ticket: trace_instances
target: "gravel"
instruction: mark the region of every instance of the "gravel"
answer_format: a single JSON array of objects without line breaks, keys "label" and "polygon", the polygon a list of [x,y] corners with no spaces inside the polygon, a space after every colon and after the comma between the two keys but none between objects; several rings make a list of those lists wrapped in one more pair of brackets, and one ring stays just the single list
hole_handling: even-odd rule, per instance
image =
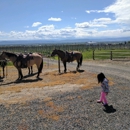
[{"label": "gravel", "polygon": [[[104,72],[105,75],[111,77],[114,81],[114,85],[110,86],[110,93],[108,94],[109,108],[105,108],[100,104],[96,103],[96,100],[99,98],[101,89],[100,86],[91,89],[85,90],[80,89],[72,91],[64,92],[58,92],[53,94],[50,99],[46,100],[37,99],[21,104],[14,104],[6,105],[0,104],[0,130],[98,130],[96,129],[103,130],[130,130],[130,72],[129,65],[126,66],[121,64],[112,64],[104,62],[105,63],[99,62],[85,62],[81,68],[82,69],[95,73]],[[68,65],[73,66],[73,63]]]}]

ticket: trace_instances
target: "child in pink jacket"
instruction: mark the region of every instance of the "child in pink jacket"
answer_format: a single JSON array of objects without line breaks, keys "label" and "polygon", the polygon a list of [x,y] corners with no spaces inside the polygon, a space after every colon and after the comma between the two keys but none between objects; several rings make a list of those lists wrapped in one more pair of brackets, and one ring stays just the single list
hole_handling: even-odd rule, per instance
[{"label": "child in pink jacket", "polygon": [[98,102],[96,103],[103,103],[104,106],[108,106],[108,103],[106,97],[108,95],[109,91],[109,83],[108,85],[109,81],[108,80],[103,73],[100,73],[97,75],[98,83],[101,83],[102,91],[101,92],[100,99],[96,101]]}]

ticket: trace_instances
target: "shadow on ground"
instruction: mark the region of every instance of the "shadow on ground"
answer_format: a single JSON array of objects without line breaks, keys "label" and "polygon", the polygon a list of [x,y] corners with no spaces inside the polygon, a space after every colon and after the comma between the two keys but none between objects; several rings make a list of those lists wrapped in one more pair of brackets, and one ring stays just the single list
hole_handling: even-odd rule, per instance
[{"label": "shadow on ground", "polygon": [[104,112],[108,113],[112,113],[116,112],[116,111],[115,107],[114,109],[112,105],[108,106],[110,105],[106,106],[105,106],[103,110]]}]

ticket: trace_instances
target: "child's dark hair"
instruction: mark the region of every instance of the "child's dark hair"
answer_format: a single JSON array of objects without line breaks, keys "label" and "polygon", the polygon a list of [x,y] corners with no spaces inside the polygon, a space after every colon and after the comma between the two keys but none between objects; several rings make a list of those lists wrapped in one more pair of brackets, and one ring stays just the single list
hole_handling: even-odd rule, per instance
[{"label": "child's dark hair", "polygon": [[97,75],[98,83],[102,83],[104,79],[105,78],[106,78],[104,74],[102,72]]}]

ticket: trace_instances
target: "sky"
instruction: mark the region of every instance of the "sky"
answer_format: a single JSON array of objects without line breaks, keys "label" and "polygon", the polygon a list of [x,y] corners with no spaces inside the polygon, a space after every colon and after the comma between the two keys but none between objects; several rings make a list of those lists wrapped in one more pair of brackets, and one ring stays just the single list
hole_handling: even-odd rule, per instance
[{"label": "sky", "polygon": [[79,39],[84,38],[88,39],[97,38],[111,38],[126,37],[130,37],[130,0],[0,0],[0,40],[45,40],[68,39]]}]

